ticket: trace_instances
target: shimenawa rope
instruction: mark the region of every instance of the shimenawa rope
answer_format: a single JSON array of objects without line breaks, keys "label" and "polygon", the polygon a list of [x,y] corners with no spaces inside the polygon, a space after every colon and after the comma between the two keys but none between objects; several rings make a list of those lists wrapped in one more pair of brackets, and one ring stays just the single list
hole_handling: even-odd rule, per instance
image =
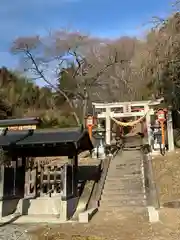
[{"label": "shimenawa rope", "polygon": [[130,122],[123,122],[119,121],[113,117],[110,118],[117,124],[124,127],[128,126],[132,127],[136,125],[142,121],[146,116],[149,111],[149,109],[145,114],[145,115],[134,121]]}]

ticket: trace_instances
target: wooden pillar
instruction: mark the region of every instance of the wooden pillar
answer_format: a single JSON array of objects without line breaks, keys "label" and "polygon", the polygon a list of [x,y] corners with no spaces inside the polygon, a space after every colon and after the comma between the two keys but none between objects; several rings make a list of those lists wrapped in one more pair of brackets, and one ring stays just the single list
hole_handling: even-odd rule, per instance
[{"label": "wooden pillar", "polygon": [[62,190],[61,201],[62,199],[60,206],[61,206],[61,210],[60,219],[64,221],[68,220],[71,216],[72,217],[75,211],[77,205],[78,197],[77,198],[78,194],[77,188],[78,184],[78,155],[76,152],[75,155],[67,158],[69,158],[68,164],[67,162],[64,166],[63,174],[61,174],[63,186],[63,192]]},{"label": "wooden pillar", "polygon": [[73,161],[72,168],[73,172],[72,177],[73,181],[72,185],[73,191],[73,196],[76,197],[78,193],[77,191],[78,183],[78,155],[76,152],[75,155],[73,157]]},{"label": "wooden pillar", "polygon": [[174,151],[174,143],[173,130],[172,117],[172,113],[169,109],[167,115],[167,128],[168,144],[168,150],[171,151],[169,152]]},{"label": "wooden pillar", "polygon": [[106,110],[106,144],[109,145],[110,145],[111,141],[111,120],[110,115],[111,117],[111,112],[110,108],[107,107]]},{"label": "wooden pillar", "polygon": [[4,191],[4,179],[5,171],[5,167],[6,155],[5,157],[4,153],[2,149],[0,149],[0,163],[1,161],[0,168],[0,217],[4,216],[3,215],[3,207]]},{"label": "wooden pillar", "polygon": [[150,125],[151,127],[151,118],[149,110],[149,106],[147,105],[144,106],[145,113],[147,113],[146,116],[146,121],[147,131],[148,143],[150,147],[151,145],[151,130]]},{"label": "wooden pillar", "polygon": [[3,163],[0,167],[0,200],[3,199],[4,195],[4,178],[5,168]]},{"label": "wooden pillar", "polygon": [[141,133],[145,134],[145,128],[144,119],[141,123],[140,121],[141,127],[140,125]]},{"label": "wooden pillar", "polygon": [[5,168],[3,163],[0,167],[0,217],[3,217],[3,205],[4,191],[4,178]]},{"label": "wooden pillar", "polygon": [[63,201],[67,201],[68,197],[68,187],[67,176],[68,164],[65,164],[63,167],[62,173],[61,174],[62,188],[62,194],[61,198]]},{"label": "wooden pillar", "polygon": [[12,164],[13,168],[14,172],[13,170],[14,174],[13,172],[14,175],[13,180],[13,195],[16,196],[16,185],[17,171],[17,156],[13,155],[12,158]]},{"label": "wooden pillar", "polygon": [[[22,157],[22,160],[24,172],[24,197],[30,196],[30,192],[31,178],[31,167],[29,161],[31,159],[24,157]],[[41,177],[41,172],[40,174],[40,179]],[[41,184],[41,179],[40,181],[40,186]],[[40,188],[41,190],[41,185]]]},{"label": "wooden pillar", "polygon": [[[76,153],[75,152],[74,156],[68,156],[68,163],[64,166],[63,175],[62,173],[63,189],[63,198],[76,197],[78,193],[77,194],[78,178],[78,154]],[[70,194],[70,191],[72,193]]]}]

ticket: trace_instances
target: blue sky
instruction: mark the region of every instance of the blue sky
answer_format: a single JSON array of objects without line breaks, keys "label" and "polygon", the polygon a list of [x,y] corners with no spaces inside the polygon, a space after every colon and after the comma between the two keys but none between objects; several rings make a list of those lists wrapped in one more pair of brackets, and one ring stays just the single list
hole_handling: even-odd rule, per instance
[{"label": "blue sky", "polygon": [[32,0],[28,1],[24,0],[1,0],[0,13],[0,66],[6,66],[14,69],[17,65],[17,58],[9,54],[9,48],[13,40],[17,37],[26,35],[45,34],[50,30],[57,30],[63,27],[83,31],[86,33],[102,37],[106,37],[113,38],[125,35],[134,36],[141,36],[147,27],[143,28],[143,24],[144,24],[151,20],[151,16],[158,16],[163,17],[168,15],[172,9],[172,4],[171,0],[90,0]]}]

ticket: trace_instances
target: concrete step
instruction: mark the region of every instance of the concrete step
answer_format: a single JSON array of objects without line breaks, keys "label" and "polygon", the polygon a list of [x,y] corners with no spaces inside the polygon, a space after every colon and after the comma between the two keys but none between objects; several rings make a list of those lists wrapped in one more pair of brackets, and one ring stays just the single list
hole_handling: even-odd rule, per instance
[{"label": "concrete step", "polygon": [[138,165],[142,162],[139,160],[137,160],[133,161],[135,160],[132,161],[128,160],[130,161],[126,160],[128,161],[124,160],[126,161],[112,162],[110,166],[111,167],[115,167],[116,166],[120,168],[125,168],[127,166],[133,166]]},{"label": "concrete step", "polygon": [[120,167],[116,167],[112,168],[112,167],[108,169],[108,172],[116,171],[117,172],[123,172],[121,171],[128,172],[137,172],[141,170],[141,166],[139,165],[140,166],[136,165],[131,166],[133,165],[128,166],[130,165],[126,166],[123,167],[121,165]]},{"label": "concrete step", "polygon": [[104,191],[118,191],[129,190],[127,191],[132,190],[137,190],[141,191],[143,188],[143,183],[141,182],[136,182],[138,183],[128,184],[129,183],[124,184],[118,183],[119,184],[109,183],[105,184],[103,192]]},{"label": "concrete step", "polygon": [[117,161],[113,161],[112,159],[111,163],[114,164],[116,164],[122,166],[123,165],[137,163],[142,161],[142,157],[137,156],[139,157],[133,157],[132,159],[132,153],[131,156],[127,158],[123,159],[123,158]]},{"label": "concrete step", "polygon": [[126,162],[112,163],[109,168],[111,169],[112,168],[124,169],[128,167],[129,169],[129,167],[133,167],[140,166],[141,165],[141,161],[135,161],[131,162],[125,161]]},{"label": "concrete step", "polygon": [[123,158],[118,161],[115,162],[118,163],[128,163],[137,162],[141,162],[142,160],[142,156],[139,155],[137,156],[136,157],[132,151],[128,152],[131,153],[130,156],[127,156]]},{"label": "concrete step", "polygon": [[[122,152],[122,153],[119,158],[120,159],[129,159],[127,158],[131,159],[135,159],[141,156],[142,156],[142,155],[141,151],[138,151],[134,149],[134,151],[128,151],[130,152],[126,151],[128,152]],[[132,146],[134,145],[130,145],[128,146]],[[118,160],[117,158],[116,160]]]},{"label": "concrete step", "polygon": [[106,181],[104,188],[105,187],[107,186],[110,187],[108,186],[113,187],[111,186],[116,185],[117,188],[121,188],[125,187],[132,188],[132,190],[135,186],[136,185],[143,186],[143,182],[142,179],[122,179],[122,178],[118,180],[110,180]]},{"label": "concrete step", "polygon": [[[121,163],[128,163],[137,162],[141,162],[142,160],[142,156],[140,155],[135,155],[131,150],[129,153],[130,155],[123,158],[118,162]],[[128,153],[127,151],[126,153]]]},{"label": "concrete step", "polygon": [[128,186],[129,185],[123,186],[109,186],[109,185],[104,187],[103,192],[104,193],[108,192],[112,192],[112,194],[117,192],[121,193],[120,192],[126,193],[124,192],[132,192],[134,191],[139,192],[143,192],[144,190],[144,189],[143,185],[137,184],[138,185]]},{"label": "concrete step", "polygon": [[130,190],[125,189],[125,190],[109,191],[106,190],[105,192],[103,189],[103,193],[101,197],[113,196],[126,197],[126,196],[129,197],[133,198],[134,197],[138,197],[138,196],[140,197],[145,195],[145,191],[144,193],[142,189],[142,192],[141,190],[137,191],[139,190],[134,190],[130,189]]},{"label": "concrete step", "polygon": [[134,201],[139,200],[137,201],[142,200],[146,199],[145,198],[145,197],[144,193],[140,193],[135,195],[131,194],[115,194],[115,193],[111,195],[107,194],[103,194],[101,197],[101,201],[106,201],[104,200],[111,201],[122,201],[126,200],[128,201],[129,199]]},{"label": "concrete step", "polygon": [[21,199],[17,207],[17,209],[23,209],[19,211],[21,212],[22,211],[25,213],[23,214],[34,215],[51,215],[51,216],[60,214],[61,208],[61,199],[60,197],[50,198],[45,198],[41,197],[43,198],[31,199]]},{"label": "concrete step", "polygon": [[111,160],[114,161],[122,161],[126,159],[132,159],[130,160],[135,159],[136,159],[141,156],[143,155],[140,153],[138,153],[137,149],[135,152],[135,149],[133,153],[133,151],[122,152],[122,154],[120,154],[118,158],[115,158]]},{"label": "concrete step", "polygon": [[106,180],[110,181],[114,180],[123,179],[121,180],[125,179],[124,180],[129,178],[129,180],[134,179],[134,178],[137,179],[139,178],[140,179],[142,175],[143,174],[137,173],[139,174],[130,174],[124,173],[120,172],[122,173],[113,173],[115,174],[111,173],[108,173],[106,177]]},{"label": "concrete step", "polygon": [[140,163],[143,161],[140,159],[130,160],[129,158],[129,160],[117,161],[119,162],[115,161],[117,162],[111,162],[111,166],[126,167],[128,165],[135,166],[135,165]]},{"label": "concrete step", "polygon": [[138,183],[142,183],[142,180],[139,176],[139,178],[137,177],[127,178],[123,177],[119,178],[114,177],[116,178],[108,178],[108,179],[106,178],[105,186],[106,185],[118,184],[116,185],[118,186],[123,185],[128,185],[126,184],[131,185]]},{"label": "concrete step", "polygon": [[132,155],[130,160],[130,158],[123,159],[119,161],[113,161],[112,159],[111,164],[113,165],[124,166],[128,164],[132,164],[133,166],[133,163],[137,163],[143,161],[141,159],[143,158],[132,159]]},{"label": "concrete step", "polygon": [[140,198],[142,197],[143,199],[143,196],[147,193],[143,192],[143,189],[141,190],[138,191],[138,190],[135,192],[124,190],[126,191],[115,191],[111,193],[108,192],[110,191],[104,191],[102,195],[101,194],[101,199],[111,198],[112,200],[113,196],[115,198],[126,198],[127,195],[128,198],[132,198],[132,200],[135,196],[135,198],[139,196]]},{"label": "concrete step", "polygon": [[140,175],[141,177],[142,174],[137,172],[136,174],[136,172],[132,172],[128,171],[129,172],[125,171],[127,172],[123,171],[116,171],[118,172],[115,171],[113,172],[109,172],[107,175],[106,179],[113,177],[111,178],[115,177],[120,178],[126,177],[126,178],[130,176],[130,177],[135,176],[133,177],[138,177]]},{"label": "concrete step", "polygon": [[106,181],[118,181],[118,182],[122,180],[137,180],[142,178],[142,175],[140,174],[126,174],[118,176],[117,174],[111,175],[108,174],[106,178]]},{"label": "concrete step", "polygon": [[104,188],[103,193],[103,195],[107,195],[118,194],[141,194],[143,193],[143,189],[138,189],[140,188],[136,189],[125,189],[127,188],[122,189],[118,189]]},{"label": "concrete step", "polygon": [[108,212],[106,213],[111,212],[116,214],[120,213],[125,214],[131,213],[129,214],[136,213],[134,214],[138,213],[142,213],[147,214],[147,209],[143,206],[137,206],[135,209],[134,206],[130,206],[126,207],[128,206],[116,207],[109,207],[101,206],[98,208],[98,212]]},{"label": "concrete step", "polygon": [[130,158],[123,159],[119,161],[112,161],[114,160],[111,161],[112,165],[116,165],[116,164],[121,166],[125,164],[132,164],[133,166],[133,163],[138,163],[142,161],[142,158],[139,157],[135,159],[132,159],[132,155],[130,160]]},{"label": "concrete step", "polygon": [[133,168],[131,169],[139,167],[140,168],[141,163],[139,162],[140,163],[135,162],[137,163],[132,163],[128,164],[126,163],[125,165],[125,163],[113,165],[110,166],[109,169],[113,169],[116,170],[114,169],[125,170],[131,168]]},{"label": "concrete step", "polygon": [[137,168],[133,168],[121,169],[108,169],[108,175],[110,175],[114,174],[115,176],[115,174],[119,175],[122,174],[120,175],[129,174],[138,174],[138,172],[141,172],[141,167],[135,167]]},{"label": "concrete step", "polygon": [[127,206],[125,207],[130,206],[146,206],[146,200],[144,199],[122,199],[124,200],[115,201],[111,200],[113,201],[107,200],[101,200],[100,202],[100,206],[103,207],[122,207]]},{"label": "concrete step", "polygon": [[138,155],[134,154],[131,150],[130,152],[125,152],[127,153],[126,156],[122,156],[121,158],[117,159],[112,159],[111,163],[118,163],[116,164],[131,162],[135,162],[142,161],[142,155]]},{"label": "concrete step", "polygon": [[130,164],[126,163],[127,164],[123,163],[119,165],[119,164],[110,165],[109,170],[120,170],[135,169],[133,168],[137,169],[141,169],[141,164],[143,163],[139,162],[133,163],[131,162]]},{"label": "concrete step", "polygon": [[106,182],[107,181],[119,180],[117,181],[121,180],[125,180],[129,179],[130,181],[134,179],[140,179],[142,178],[142,174],[128,174],[118,173],[120,174],[116,173],[112,174],[111,172],[111,174],[107,174],[106,178]]},{"label": "concrete step", "polygon": [[133,185],[135,183],[142,183],[143,181],[142,176],[138,177],[140,178],[136,177],[128,178],[124,177],[123,179],[123,177],[119,178],[107,178],[106,181],[105,185],[108,185],[117,184],[117,186],[121,185],[125,185],[123,184],[128,185],[126,184],[131,185],[131,184]]}]

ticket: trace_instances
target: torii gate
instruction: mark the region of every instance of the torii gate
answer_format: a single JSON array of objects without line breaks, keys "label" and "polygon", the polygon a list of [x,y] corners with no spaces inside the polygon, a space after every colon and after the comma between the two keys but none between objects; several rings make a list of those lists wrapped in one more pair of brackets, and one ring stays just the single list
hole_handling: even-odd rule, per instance
[{"label": "torii gate", "polygon": [[[157,99],[159,100],[151,101],[152,100],[146,101],[139,101],[125,102],[103,103],[92,103],[93,107],[93,109],[97,117],[97,119],[105,119],[106,123],[106,144],[110,146],[111,140],[111,120],[117,121],[116,120],[117,118],[134,117],[136,117],[145,118],[147,127],[147,132],[148,142],[150,146],[151,144],[151,116],[155,114],[154,108],[162,103],[163,99]],[[168,110],[167,119],[167,129],[168,143],[168,147],[169,151],[174,151],[173,129],[172,124],[172,119],[171,112],[172,111]],[[141,111],[136,110],[141,108]]]}]

